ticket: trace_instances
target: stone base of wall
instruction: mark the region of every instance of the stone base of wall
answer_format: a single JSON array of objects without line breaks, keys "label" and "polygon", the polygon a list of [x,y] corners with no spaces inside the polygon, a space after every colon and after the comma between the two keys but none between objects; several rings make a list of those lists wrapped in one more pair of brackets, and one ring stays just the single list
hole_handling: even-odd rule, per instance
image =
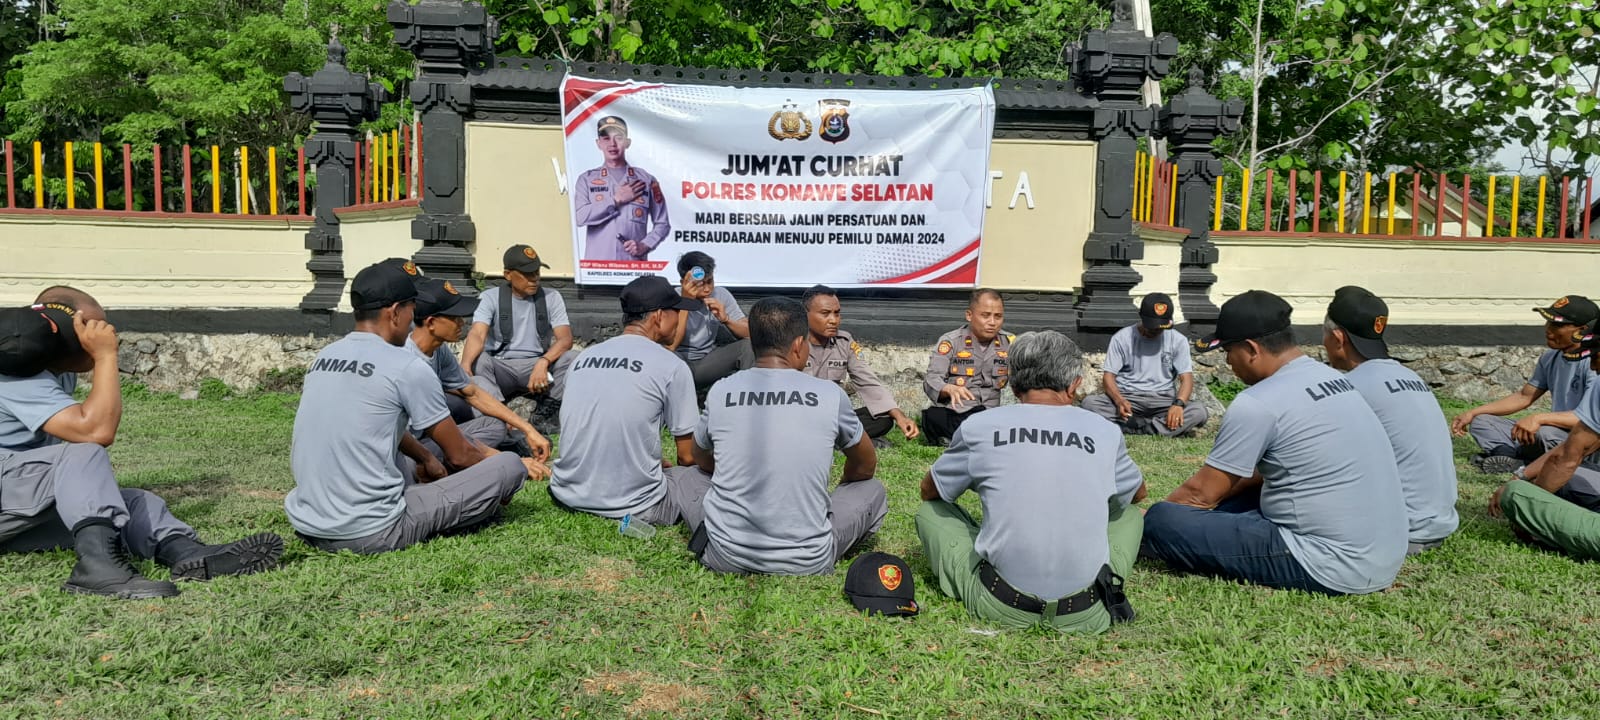
[{"label": "stone base of wall", "polygon": [[[334,337],[313,335],[297,336],[247,334],[140,333],[122,333],[118,361],[125,380],[142,383],[156,391],[181,393],[196,390],[204,379],[214,378],[237,390],[254,390],[276,372],[303,370]],[[1443,394],[1470,401],[1486,401],[1520,389],[1543,348],[1503,346],[1464,347],[1460,346],[1394,346],[1391,353]],[[899,403],[912,417],[929,403],[921,388],[928,357],[927,347],[889,344],[863,346],[870,364],[893,390]],[[1208,383],[1237,381],[1220,352],[1195,355],[1197,398],[1220,414],[1221,406],[1202,389]],[[1086,393],[1098,392],[1102,353],[1087,354],[1090,365],[1083,387]],[[1315,358],[1324,359],[1321,346],[1302,348]]]}]

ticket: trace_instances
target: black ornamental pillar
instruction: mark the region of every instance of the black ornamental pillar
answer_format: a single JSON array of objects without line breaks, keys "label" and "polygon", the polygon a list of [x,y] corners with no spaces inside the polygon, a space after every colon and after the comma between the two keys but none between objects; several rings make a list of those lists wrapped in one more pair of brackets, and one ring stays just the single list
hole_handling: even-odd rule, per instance
[{"label": "black ornamental pillar", "polygon": [[339,221],[334,210],[353,204],[356,196],[355,177],[356,149],[359,139],[358,127],[362,122],[376,120],[382,103],[387,100],[387,91],[345,67],[345,47],[335,37],[329,42],[326,65],[309,77],[294,72],[285,77],[284,84],[294,111],[311,115],[315,130],[305,143],[306,154],[317,181],[314,197],[314,225],[305,237],[305,246],[312,254],[307,266],[314,279],[313,287],[299,304],[302,310],[330,311],[337,307],[343,294],[345,282]]},{"label": "black ornamental pillar", "polygon": [[1211,268],[1218,258],[1218,250],[1210,240],[1215,182],[1222,171],[1222,162],[1215,156],[1212,146],[1214,139],[1239,130],[1244,105],[1238,98],[1223,102],[1205,90],[1203,73],[1197,68],[1191,68],[1188,78],[1189,88],[1172,98],[1160,111],[1160,131],[1167,138],[1170,155],[1177,168],[1177,224],[1190,230],[1183,242],[1179,278],[1179,303],[1192,332],[1208,332],[1214,328],[1219,309],[1209,297],[1209,291],[1217,279]]},{"label": "black ornamental pillar", "polygon": [[1133,227],[1133,189],[1138,137],[1149,135],[1156,125],[1157,107],[1142,105],[1141,89],[1147,79],[1159,80],[1168,74],[1170,61],[1177,55],[1178,43],[1174,36],[1164,33],[1151,39],[1134,26],[1130,0],[1117,0],[1110,29],[1086,31],[1079,46],[1069,53],[1074,78],[1083,92],[1098,99],[1092,132],[1097,144],[1096,203],[1093,225],[1084,249],[1085,270],[1082,277],[1082,292],[1076,304],[1078,332],[1093,335],[1108,335],[1136,320],[1137,310],[1129,293],[1142,280],[1130,263],[1143,257],[1143,244]]},{"label": "black ornamental pillar", "polygon": [[[481,4],[456,0],[422,0],[413,6],[404,0],[392,0],[387,9],[387,19],[394,29],[395,41],[417,57],[416,76],[410,85],[412,104],[421,115],[423,162],[421,214],[413,220],[412,235],[424,245],[412,259],[430,276],[463,281],[470,280],[475,265],[471,247],[475,240],[475,227],[465,208],[465,120],[473,105],[468,71],[491,59],[498,25]],[[457,282],[463,292],[476,294],[472,282]]]}]

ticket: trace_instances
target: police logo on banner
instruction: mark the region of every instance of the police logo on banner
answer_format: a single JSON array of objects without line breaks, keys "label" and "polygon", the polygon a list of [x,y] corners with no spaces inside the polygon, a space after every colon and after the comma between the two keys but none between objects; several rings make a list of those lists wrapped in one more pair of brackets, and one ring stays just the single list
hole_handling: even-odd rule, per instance
[{"label": "police logo on banner", "polygon": [[811,136],[813,129],[811,121],[799,110],[797,105],[791,102],[786,102],[780,110],[773,113],[768,123],[768,132],[775,140],[804,140]]},{"label": "police logo on banner", "polygon": [[819,101],[821,124],[821,130],[817,133],[821,139],[830,143],[837,143],[842,142],[850,137],[850,129],[848,123],[849,100],[839,99],[825,99]]}]

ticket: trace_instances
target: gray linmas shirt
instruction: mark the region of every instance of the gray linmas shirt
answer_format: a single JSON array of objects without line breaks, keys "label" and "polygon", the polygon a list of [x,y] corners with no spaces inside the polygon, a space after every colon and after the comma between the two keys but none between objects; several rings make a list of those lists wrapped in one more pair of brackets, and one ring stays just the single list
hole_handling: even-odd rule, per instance
[{"label": "gray linmas shirt", "polygon": [[[716,349],[716,340],[719,329],[723,327],[709,309],[688,311],[686,329],[682,340],[675,351],[686,360],[699,360]],[[720,302],[728,319],[733,322],[747,317],[731,293],[720,286],[715,286],[710,297]]]},{"label": "gray linmas shirt", "polygon": [[976,543],[976,552],[990,563],[1009,584],[1040,599],[1055,600],[1087,588],[1110,559],[1107,532],[1108,512],[1129,505],[1143,480],[1142,473],[1129,456],[1119,427],[1079,407],[1017,404],[973,415],[958,429],[948,448],[930,470],[941,497],[951,503],[968,490],[976,492],[983,506],[983,521]]},{"label": "gray linmas shirt", "polygon": [[568,372],[565,400],[560,408],[561,454],[552,469],[550,491],[557,500],[574,509],[613,518],[642,512],[660,502],[667,493],[663,484],[661,428],[676,436],[692,435],[699,419],[692,373],[684,362],[662,346],[642,336],[623,334],[587,348]]},{"label": "gray linmas shirt", "polygon": [[45,371],[30,377],[0,376],[0,456],[26,451],[57,444],[60,440],[44,432],[42,428],[50,419],[63,410],[78,403],[73,396],[77,381],[76,372],[57,375]]},{"label": "gray linmas shirt", "polygon": [[1410,529],[1409,538],[1413,543],[1443,540],[1456,530],[1460,522],[1456,510],[1457,482],[1450,431],[1443,412],[1429,386],[1413,372],[1391,358],[1364,362],[1346,374],[1381,421],[1393,449]]},{"label": "gray linmas shirt", "polygon": [[1534,371],[1527,382],[1535,388],[1550,392],[1552,412],[1566,412],[1575,410],[1579,405],[1594,376],[1587,362],[1565,361],[1562,356],[1562,351],[1552,349],[1544,352],[1537,361]]},{"label": "gray linmas shirt", "polygon": [[431,356],[423,353],[412,337],[408,335],[405,346],[423,360],[433,371],[444,391],[458,390],[466,387],[471,382],[448,345],[440,345]]},{"label": "gray linmas shirt", "polygon": [[1374,592],[1393,584],[1407,549],[1408,526],[1394,455],[1382,424],[1350,380],[1328,366],[1304,356],[1285,364],[1275,374],[1241,392],[1227,411],[1206,465],[1246,479],[1259,470],[1265,481],[1261,490],[1261,513],[1276,525],[1290,552],[1312,578],[1330,589],[1351,594]]},{"label": "gray linmas shirt", "polygon": [[285,499],[285,510],[294,529],[308,536],[335,540],[365,537],[392,525],[406,509],[403,494],[405,479],[396,463],[399,442],[407,427],[417,436],[449,416],[441,386],[432,369],[414,351],[391,345],[375,334],[357,331],[323,349],[307,372],[293,431],[291,463],[296,486]]},{"label": "gray linmas shirt", "polygon": [[707,394],[705,413],[694,436],[698,447],[715,453],[715,472],[704,500],[705,524],[710,541],[720,555],[745,572],[781,575],[829,574],[833,568],[834,553],[828,489],[834,451],[854,446],[864,434],[847,394],[838,386],[795,370],[752,368],[718,381]]},{"label": "gray linmas shirt", "polygon": [[[472,319],[473,324],[482,323],[489,326],[489,332],[484,351],[508,359],[527,359],[542,355],[545,349],[538,334],[536,304],[534,297],[522,298],[512,295],[512,342],[504,352],[494,352],[502,342],[503,332],[500,326],[500,293],[511,292],[508,285],[500,285],[484,291],[480,296],[480,301]],[[567,310],[560,293],[550,288],[543,288],[551,327],[570,326]]]},{"label": "gray linmas shirt", "polygon": [[1147,338],[1139,333],[1137,326],[1128,326],[1114,334],[1109,343],[1102,370],[1114,375],[1119,391],[1165,394],[1175,393],[1175,380],[1180,375],[1193,372],[1190,344],[1178,331],[1164,330],[1156,339]]}]

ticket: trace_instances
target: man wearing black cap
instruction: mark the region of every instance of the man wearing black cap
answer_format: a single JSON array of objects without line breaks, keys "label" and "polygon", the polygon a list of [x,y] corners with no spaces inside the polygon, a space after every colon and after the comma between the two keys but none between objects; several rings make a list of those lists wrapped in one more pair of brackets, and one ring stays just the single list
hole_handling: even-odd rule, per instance
[{"label": "man wearing black cap", "polygon": [[1122,329],[1111,337],[1103,365],[1102,382],[1104,394],[1085,397],[1081,407],[1118,424],[1126,434],[1157,434],[1170,437],[1188,432],[1204,424],[1208,418],[1207,410],[1199,403],[1189,404],[1194,385],[1190,343],[1173,327],[1173,305],[1170,297],[1162,293],[1150,293],[1143,298],[1139,311],[1140,323]]},{"label": "man wearing black cap", "polygon": [[541,286],[541,269],[548,267],[530,246],[520,244],[509,247],[503,256],[505,284],[483,291],[463,351],[462,364],[470,374],[492,379],[499,389],[503,401],[529,394],[539,401],[538,417],[553,424],[563,395],[566,373],[573,359],[573,336],[562,296],[555,290]]},{"label": "man wearing black cap", "polygon": [[[418,354],[403,348],[413,321],[417,291],[411,275],[382,262],[362,270],[352,281],[350,294],[356,326],[354,332],[322,349],[308,371],[293,431],[291,462],[296,485],[284,502],[291,525],[311,545],[330,552],[379,553],[403,548],[447,531],[473,527],[494,517],[530,477],[545,477],[549,473],[538,461],[489,450],[465,439],[450,416],[437,376]],[[411,436],[429,438],[444,452],[443,463]],[[445,462],[457,472],[448,475]],[[401,462],[399,452],[413,462]]]},{"label": "man wearing black cap", "polygon": [[[701,501],[710,485],[710,477],[695,467],[693,434],[699,415],[690,368],[663,346],[675,335],[681,310],[697,310],[701,302],[680,296],[665,278],[644,275],[623,287],[621,294],[624,327],[622,334],[588,348],[571,371],[568,402],[562,404],[563,439],[560,459],[555,463],[548,491],[560,506],[609,518],[625,518],[662,526],[682,521],[691,528],[699,526],[702,516]],[[676,467],[663,467],[660,431],[664,426],[676,441]]]},{"label": "man wearing black cap", "polygon": [[[1113,424],[1073,405],[1084,365],[1082,353],[1070,339],[1053,331],[1022,334],[1011,347],[1012,386],[1019,403],[987,411],[967,421],[921,482],[922,504],[915,515],[916,528],[935,578],[945,594],[961,600],[974,617],[1013,627],[1040,625],[1063,631],[1100,633],[1114,622],[1133,618],[1119,579],[1130,572],[1138,553],[1144,518],[1132,505],[1144,498],[1143,474],[1127,453],[1124,436]],[[985,514],[981,525],[955,502],[969,490],[978,496]]]},{"label": "man wearing black cap", "polygon": [[1345,373],[1382,422],[1394,453],[1409,524],[1409,556],[1438,546],[1460,525],[1456,510],[1457,480],[1449,428],[1443,412],[1429,386],[1410,370],[1389,357],[1384,335],[1389,322],[1388,309],[1384,301],[1363,288],[1348,285],[1337,290],[1328,309],[1323,332],[1323,343],[1330,365]]},{"label": "man wearing black cap", "polygon": [[[1545,333],[1548,350],[1540,356],[1528,381],[1517,393],[1479,406],[1457,416],[1451,428],[1455,435],[1470,434],[1483,451],[1472,460],[1482,472],[1494,474],[1510,472],[1559,444],[1577,421],[1575,410],[1595,376],[1584,363],[1562,362],[1562,353],[1577,353],[1583,340],[1594,333],[1600,310],[1590,299],[1577,295],[1567,295],[1553,301],[1549,306],[1533,308],[1546,320]],[[1535,413],[1516,420],[1505,417],[1527,409],[1548,391],[1551,397],[1551,412]]]},{"label": "man wearing black cap", "polygon": [[626,123],[618,116],[605,116],[598,121],[596,144],[604,158],[603,166],[584,172],[570,185],[575,207],[575,222],[587,228],[583,260],[627,261],[644,259],[667,237],[671,230],[665,200],[660,185],[650,173],[627,162],[626,151],[631,144]]},{"label": "man wearing black cap", "polygon": [[[551,443],[526,420],[516,415],[489,391],[470,381],[447,343],[459,342],[480,300],[461,295],[449,281],[418,277],[413,329],[406,339],[406,347],[417,353],[433,370],[449,401],[454,396],[475,411],[476,416],[457,424],[463,437],[491,448],[498,447],[507,440],[509,430],[521,434],[533,456],[541,461],[547,458]],[[443,453],[432,440],[422,440],[423,445],[436,456]]]},{"label": "man wearing black cap", "polygon": [[1221,308],[1216,333],[1197,342],[1198,350],[1224,349],[1230,369],[1249,387],[1237,396],[1223,418],[1215,444],[1202,467],[1165,499],[1147,509],[1142,554],[1162,560],[1173,569],[1235,578],[1272,587],[1335,595],[1371,593],[1392,585],[1407,551],[1408,522],[1393,452],[1372,452],[1391,447],[1382,423],[1351,382],[1335,370],[1304,355],[1296,346],[1291,328],[1291,307],[1275,294],[1252,290],[1228,300]]},{"label": "man wearing black cap", "polygon": [[[222,546],[205,545],[191,527],[174,518],[161,498],[144,490],[118,488],[106,448],[115,440],[122,410],[115,329],[105,321],[104,309],[90,296],[73,288],[55,287],[43,291],[34,307],[0,310],[0,503],[0,552],[23,552],[73,547],[79,556],[64,590],[130,599],[176,596],[179,590],[170,582],[146,579],[129,561],[128,551],[169,567],[173,580],[207,580],[224,575],[252,573],[275,566],[284,547],[281,537],[265,532]],[[73,398],[78,372],[92,372],[93,387],[82,404]]]},{"label": "man wearing black cap", "polygon": [[690,368],[698,391],[702,391],[721,379],[753,365],[755,361],[751,348],[748,320],[735,297],[727,289],[716,282],[716,264],[714,258],[703,252],[692,251],[682,255],[677,261],[677,269],[681,279],[678,291],[682,296],[699,301],[703,305],[699,310],[683,312],[678,334],[668,346],[677,353]]}]

